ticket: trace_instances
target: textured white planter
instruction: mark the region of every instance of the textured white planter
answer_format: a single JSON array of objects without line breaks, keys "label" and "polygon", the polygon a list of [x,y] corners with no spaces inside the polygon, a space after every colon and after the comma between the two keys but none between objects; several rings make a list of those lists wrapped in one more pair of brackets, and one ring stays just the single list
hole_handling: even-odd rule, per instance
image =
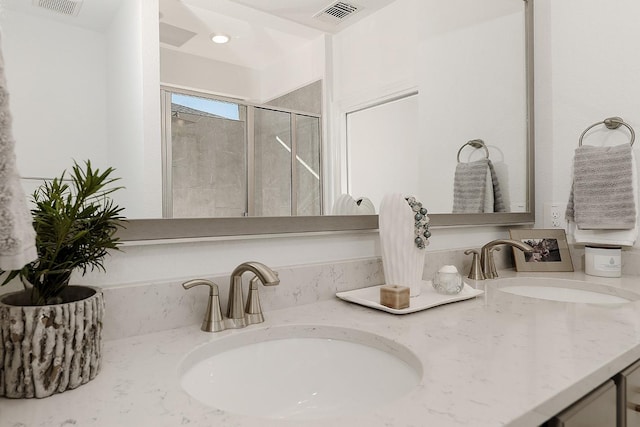
[{"label": "textured white planter", "polygon": [[43,306],[27,306],[29,299],[25,291],[8,294],[0,298],[0,396],[11,398],[41,398],[75,388],[95,378],[100,369],[102,356],[102,321],[104,310],[103,294],[99,289],[80,286],[68,286],[63,293],[64,300],[73,302]]},{"label": "textured white planter", "polygon": [[381,243],[383,266],[386,284],[406,286],[410,287],[410,296],[414,297],[420,294],[426,251],[417,247],[414,241],[415,237],[415,214],[403,196],[395,193],[385,195],[381,203],[379,214],[379,232]]}]

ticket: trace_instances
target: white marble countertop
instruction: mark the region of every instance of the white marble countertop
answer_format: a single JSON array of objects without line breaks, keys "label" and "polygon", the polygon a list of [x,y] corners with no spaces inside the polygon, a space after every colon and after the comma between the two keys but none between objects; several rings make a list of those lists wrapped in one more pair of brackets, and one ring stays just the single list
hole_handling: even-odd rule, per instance
[{"label": "white marble countertop", "polygon": [[[135,337],[105,342],[102,372],[92,381],[76,389],[44,399],[13,400],[0,398],[0,426],[101,426],[313,426],[502,426],[532,426],[540,424],[636,360],[640,358],[640,301],[612,306],[567,303],[526,298],[497,291],[500,279],[477,283],[487,287],[485,296],[406,315],[395,315],[352,304],[337,299],[264,313],[267,321],[241,330],[228,330],[218,333],[203,333],[198,325]],[[178,381],[178,365],[184,356],[199,345],[235,334],[259,330],[285,324],[324,325],[342,326],[372,332],[399,342],[414,352],[422,364],[424,374],[419,386],[407,395],[363,414],[307,422],[271,420],[235,415],[204,406],[181,390]],[[575,278],[640,292],[640,277],[614,279],[589,277],[579,273],[545,274],[545,277]]]}]

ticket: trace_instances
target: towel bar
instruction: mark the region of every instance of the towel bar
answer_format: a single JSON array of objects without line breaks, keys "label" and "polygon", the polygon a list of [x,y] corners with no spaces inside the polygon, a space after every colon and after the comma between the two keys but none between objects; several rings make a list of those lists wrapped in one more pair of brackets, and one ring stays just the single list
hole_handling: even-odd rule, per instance
[{"label": "towel bar", "polygon": [[482,139],[475,139],[469,141],[461,146],[457,154],[457,162],[460,163],[460,154],[464,147],[468,145],[472,147],[477,149],[484,148],[484,149],[486,153],[486,159],[489,159],[489,153],[488,149]]},{"label": "towel bar", "polygon": [[613,130],[619,128],[621,124],[626,127],[630,132],[631,136],[630,145],[633,146],[635,138],[635,133],[632,127],[628,124],[620,117],[611,117],[601,121],[593,124],[585,129],[580,136],[579,141],[579,146],[582,146],[583,138],[588,131],[594,127],[603,124],[609,129]]}]

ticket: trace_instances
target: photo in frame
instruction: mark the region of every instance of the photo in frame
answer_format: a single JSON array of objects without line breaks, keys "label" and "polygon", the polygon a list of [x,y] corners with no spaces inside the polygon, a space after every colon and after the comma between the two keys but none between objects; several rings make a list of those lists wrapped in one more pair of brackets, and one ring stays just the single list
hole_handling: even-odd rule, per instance
[{"label": "photo in frame", "polygon": [[569,272],[574,270],[565,231],[561,229],[510,229],[510,235],[511,239],[519,241],[529,245],[535,250],[531,253],[526,253],[518,249],[513,248],[516,271],[521,272]]}]

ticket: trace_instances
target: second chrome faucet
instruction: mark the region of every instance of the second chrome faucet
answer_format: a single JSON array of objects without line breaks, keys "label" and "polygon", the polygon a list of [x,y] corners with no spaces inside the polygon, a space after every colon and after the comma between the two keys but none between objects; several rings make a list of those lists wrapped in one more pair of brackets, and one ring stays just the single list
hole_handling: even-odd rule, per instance
[{"label": "second chrome faucet", "polygon": [[[244,262],[234,269],[230,278],[229,297],[227,309],[227,319],[224,319],[221,313],[218,288],[216,284],[207,280],[197,279],[186,282],[182,285],[186,290],[197,285],[208,285],[210,289],[208,305],[202,325],[202,331],[215,332],[223,330],[227,327],[232,328],[242,328],[251,324],[260,323],[264,321],[258,293],[258,282],[262,282],[266,286],[278,285],[280,281],[276,272],[260,262]],[[245,307],[242,285],[242,274],[246,272],[251,272],[256,275],[250,281],[248,297]]]},{"label": "second chrome faucet", "polygon": [[[258,296],[257,280],[261,281],[265,286],[273,286],[279,284],[279,279],[276,273],[264,264],[257,262],[245,262],[236,267],[231,275],[227,311],[227,316],[230,328],[240,328],[244,327],[248,324],[259,323],[264,320],[262,314]],[[245,310],[242,286],[242,274],[248,271],[254,273],[256,277],[250,281],[249,293]]]},{"label": "second chrome faucet", "polygon": [[[533,248],[525,243],[510,239],[498,239],[489,242],[481,248],[480,253],[474,249],[470,249],[464,252],[466,254],[473,254],[472,264],[468,278],[476,280],[492,279],[498,277],[498,275],[493,256],[493,252],[499,250],[498,245],[508,245],[523,251],[524,252],[532,252]],[[478,259],[478,255],[480,255],[480,259]]]}]

